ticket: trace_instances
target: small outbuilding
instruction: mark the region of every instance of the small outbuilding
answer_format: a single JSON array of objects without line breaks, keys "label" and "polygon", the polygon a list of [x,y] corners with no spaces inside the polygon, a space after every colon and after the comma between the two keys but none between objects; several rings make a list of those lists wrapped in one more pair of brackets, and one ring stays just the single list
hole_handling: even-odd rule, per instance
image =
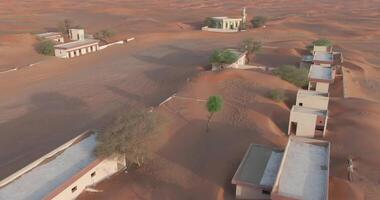
[{"label": "small outbuilding", "polygon": [[45,39],[51,40],[55,42],[63,43],[64,42],[64,38],[61,33],[57,32],[49,32],[45,33],[37,34],[37,37]]},{"label": "small outbuilding", "polygon": [[329,98],[329,93],[306,90],[303,90],[301,89],[297,91],[296,105],[306,107],[314,108],[324,110],[328,110]]},{"label": "small outbuilding", "polygon": [[69,29],[69,39],[72,40],[76,41],[77,40],[85,40],[85,38],[84,29]]},{"label": "small outbuilding", "polygon": [[71,58],[93,52],[98,51],[99,47],[99,40],[91,39],[83,39],[85,40],[80,40],[67,43],[63,44],[56,45],[54,46],[55,52],[55,56],[61,58]]},{"label": "small outbuilding", "polygon": [[308,90],[316,91],[321,92],[329,92],[329,85],[334,82],[335,72],[332,68],[319,65],[311,65],[310,68],[308,76],[309,81]]},{"label": "small outbuilding", "polygon": [[19,200],[42,200],[72,200],[79,196],[86,188],[99,182],[125,168],[126,162],[124,156],[114,156],[107,158],[98,158],[93,154],[97,143],[96,138],[96,133],[92,132],[86,132],[73,139],[54,150],[48,154],[33,162],[24,168],[18,171],[0,182],[0,199]]},{"label": "small outbuilding", "polygon": [[246,64],[247,59],[246,56],[247,53],[246,52],[242,52],[236,49],[226,49],[223,51],[228,51],[232,53],[237,57],[236,61],[230,64],[218,63],[212,63],[212,71],[215,71],[225,69],[237,69],[244,68],[244,67]]},{"label": "small outbuilding", "polygon": [[245,154],[243,159],[240,164],[232,180],[232,184],[236,185],[236,199],[255,199],[259,200],[270,199],[270,194],[275,180],[277,175],[278,171],[283,155],[283,151],[273,148],[261,145],[251,144]]},{"label": "small outbuilding", "polygon": [[290,117],[288,127],[288,135],[292,135],[304,137],[323,137],[325,134],[327,125],[328,117],[328,111],[324,109],[311,108],[302,106],[294,105],[290,112]]},{"label": "small outbuilding", "polygon": [[328,200],[329,188],[329,175],[330,153],[330,143],[327,141],[298,137],[290,137],[287,144],[283,157],[271,195],[272,200]]}]

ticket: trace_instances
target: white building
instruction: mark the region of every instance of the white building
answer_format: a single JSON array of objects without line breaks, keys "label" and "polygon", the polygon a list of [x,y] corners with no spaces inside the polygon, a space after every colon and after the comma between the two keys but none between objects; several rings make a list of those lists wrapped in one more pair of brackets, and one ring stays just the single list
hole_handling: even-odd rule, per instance
[{"label": "white building", "polygon": [[333,50],[332,46],[324,46],[314,45],[313,48],[313,53],[318,52],[332,53],[332,48]]},{"label": "white building", "polygon": [[45,39],[51,40],[57,42],[62,43],[64,42],[64,38],[61,33],[57,32],[49,32],[45,33],[37,34],[38,37]]},{"label": "white building", "polygon": [[278,173],[271,194],[272,200],[328,200],[329,188],[329,175],[330,153],[330,143],[327,141],[296,137],[290,137],[288,141]]},{"label": "white building", "polygon": [[283,155],[283,151],[274,148],[268,147],[261,145],[251,144],[244,156],[232,180],[232,184],[236,185],[236,198],[239,199],[260,199],[258,200],[270,199],[270,194],[278,172],[281,162]]},{"label": "white building", "polygon": [[246,56],[246,52],[242,52],[236,49],[226,49],[223,51],[227,51],[231,52],[236,55],[237,59],[234,63],[230,64],[224,64],[216,63],[212,63],[212,71],[216,71],[219,70],[232,68],[233,69],[237,69],[244,68],[244,67],[246,64],[247,59]]},{"label": "white building", "polygon": [[219,17],[211,17],[211,25],[202,27],[203,32],[204,31],[219,32],[237,32],[241,30],[245,30],[247,14],[246,15],[246,10],[244,7],[242,10],[241,17],[234,18],[230,18],[225,16]]},{"label": "white building", "polygon": [[301,106],[319,109],[324,110],[328,110],[329,98],[329,94],[327,93],[300,89],[297,93],[296,105]]},{"label": "white building", "polygon": [[84,29],[69,29],[69,39],[72,40],[84,40],[85,38]]},{"label": "white building", "polygon": [[74,200],[85,188],[97,183],[119,171],[125,168],[125,157],[112,157],[104,159],[100,159],[95,156],[93,152],[96,146],[96,134],[92,132],[87,132],[71,140],[65,144],[13,174],[0,182],[0,199],[9,200],[63,200]]},{"label": "white building", "polygon": [[311,65],[308,76],[309,81],[308,90],[311,90],[321,92],[329,92],[329,85],[334,82],[335,72],[332,68],[319,65]]},{"label": "white building", "polygon": [[288,135],[294,135],[304,137],[323,137],[325,134],[327,125],[328,117],[328,111],[323,109],[319,109],[306,107],[302,106],[294,105],[290,112],[290,117],[288,127]]},{"label": "white building", "polygon": [[80,40],[67,43],[63,44],[56,45],[54,46],[55,50],[55,56],[61,58],[71,58],[89,53],[93,52],[98,51],[99,47],[99,42],[98,40],[90,39],[83,39],[85,40]]}]

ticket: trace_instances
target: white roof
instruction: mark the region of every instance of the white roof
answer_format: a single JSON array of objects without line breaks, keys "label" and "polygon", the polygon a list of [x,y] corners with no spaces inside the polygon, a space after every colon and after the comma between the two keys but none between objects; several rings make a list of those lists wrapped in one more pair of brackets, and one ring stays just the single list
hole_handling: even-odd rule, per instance
[{"label": "white roof", "polygon": [[49,32],[45,33],[37,34],[38,37],[46,37],[44,38],[53,37],[62,37],[61,33],[57,32]]},{"label": "white roof", "polygon": [[276,180],[276,183],[274,191],[284,196],[293,197],[297,199],[310,200],[326,200],[328,195],[329,161],[329,143],[324,141],[319,140],[291,137],[287,145],[281,166],[280,171]]},{"label": "white roof", "polygon": [[319,61],[323,61],[332,62],[333,60],[333,54],[328,52],[317,51],[315,52],[314,53],[313,60]]},{"label": "white roof", "polygon": [[307,107],[295,105],[293,105],[291,112],[305,113],[310,114],[322,116],[327,116],[327,110],[325,110],[314,108]]},{"label": "white roof", "polygon": [[329,93],[325,92],[321,92],[317,91],[307,90],[299,89],[297,93],[297,99],[300,96],[309,96],[324,97],[329,97]]},{"label": "white roof", "polygon": [[329,81],[333,80],[332,73],[332,69],[328,67],[324,67],[319,65],[311,65],[309,73],[309,78],[312,79],[316,79]]},{"label": "white roof", "polygon": [[91,135],[70,146],[62,152],[56,154],[51,160],[39,165],[12,182],[0,189],[0,199],[19,200],[39,200],[49,194],[55,189],[67,180],[75,175],[91,163],[97,159],[93,153],[93,151],[96,145],[96,134],[91,134]]},{"label": "white roof", "polygon": [[99,40],[91,39],[86,39],[82,40],[79,40],[67,43],[55,45],[54,47],[60,49],[65,49],[67,50],[80,48],[86,46],[93,45],[99,43]]}]

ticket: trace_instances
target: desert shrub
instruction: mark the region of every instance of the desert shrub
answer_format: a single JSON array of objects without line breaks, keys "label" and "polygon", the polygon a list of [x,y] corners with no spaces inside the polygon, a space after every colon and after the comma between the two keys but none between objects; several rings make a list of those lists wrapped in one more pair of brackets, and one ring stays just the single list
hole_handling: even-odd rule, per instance
[{"label": "desert shrub", "polygon": [[212,63],[225,64],[231,64],[237,61],[238,57],[235,53],[229,50],[215,50],[212,54],[210,58],[210,62]]},{"label": "desert shrub", "polygon": [[299,87],[303,87],[307,86],[308,82],[308,69],[302,68],[298,68],[292,65],[285,65],[273,70],[273,73],[278,76],[282,79],[287,81]]},{"label": "desert shrub", "polygon": [[331,41],[327,39],[321,38],[323,39],[319,39],[312,42],[313,43],[305,47],[309,50],[312,50],[314,46],[331,46],[333,45],[332,41]]},{"label": "desert shrub", "polygon": [[115,34],[116,33],[112,31],[107,29],[104,29],[94,34],[94,38],[97,39],[106,39],[114,36]]},{"label": "desert shrub", "polygon": [[267,18],[264,16],[255,16],[251,21],[253,28],[257,28],[261,27],[265,25],[267,21]]},{"label": "desert shrub", "polygon": [[216,25],[215,20],[214,20],[210,17],[208,17],[204,20],[203,25],[203,26],[207,26],[211,28],[211,27],[215,27]]},{"label": "desert shrub", "polygon": [[272,90],[268,93],[268,97],[273,100],[278,102],[285,101],[286,99],[286,97],[284,91],[282,90],[274,89],[276,90]]},{"label": "desert shrub", "polygon": [[154,139],[154,136],[159,132],[160,128],[157,116],[152,112],[148,112],[144,110],[139,111],[130,111],[122,114],[104,131],[98,135],[97,139],[98,143],[94,153],[99,157],[107,157],[113,155],[125,155],[127,162],[131,164],[135,164],[141,167],[151,154],[150,150],[151,143]]},{"label": "desert shrub", "polygon": [[54,55],[54,43],[52,41],[48,40],[42,40],[37,43],[36,48],[37,52],[44,55]]}]

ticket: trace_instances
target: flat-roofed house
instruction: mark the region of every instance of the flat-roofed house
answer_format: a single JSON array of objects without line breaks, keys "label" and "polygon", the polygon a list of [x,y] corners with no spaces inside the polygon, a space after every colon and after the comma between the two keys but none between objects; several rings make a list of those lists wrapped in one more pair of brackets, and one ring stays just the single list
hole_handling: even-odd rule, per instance
[{"label": "flat-roofed house", "polygon": [[321,66],[332,67],[330,66],[334,65],[334,57],[332,52],[324,52],[316,51],[318,52],[314,52],[313,57],[313,63],[317,65],[323,65]]},{"label": "flat-roofed house", "polygon": [[99,48],[99,40],[91,39],[83,39],[85,40],[80,40],[67,43],[63,44],[55,45],[54,47],[55,51],[55,55],[56,57],[65,58],[71,58],[89,53],[97,51]]},{"label": "flat-roofed house", "polygon": [[212,71],[214,71],[218,70],[231,68],[235,69],[239,69],[240,68],[246,64],[246,52],[242,52],[236,49],[225,49],[225,51],[229,51],[234,54],[236,55],[237,59],[234,63],[230,64],[212,63]]},{"label": "flat-roofed house", "polygon": [[94,156],[94,150],[96,146],[96,133],[92,132],[86,132],[73,139],[32,163],[0,182],[0,199],[19,200],[69,200],[74,199],[87,187],[97,183],[119,171],[125,168],[125,156],[118,156],[101,159]]},{"label": "flat-roofed house", "polygon": [[251,144],[245,154],[243,159],[240,164],[232,180],[232,184],[236,184],[236,199],[270,199],[270,193],[277,175],[278,170],[283,156],[283,151],[266,146],[260,145]]},{"label": "flat-roofed house", "polygon": [[311,108],[302,106],[294,105],[290,112],[290,117],[288,127],[288,135],[294,135],[304,137],[323,137],[325,134],[327,125],[328,117],[328,111],[324,109]]},{"label": "flat-roofed house", "polygon": [[72,40],[84,40],[85,38],[84,29],[69,29],[69,39]]},{"label": "flat-roofed house", "polygon": [[311,90],[321,92],[329,92],[329,85],[334,82],[335,72],[336,71],[331,68],[318,65],[311,65],[308,76],[309,81],[308,90]]},{"label": "flat-roofed house", "polygon": [[327,110],[328,109],[329,99],[329,93],[306,90],[303,90],[301,89],[297,91],[296,105],[301,106],[319,109],[323,110]]},{"label": "flat-roofed house", "polygon": [[328,200],[329,186],[329,175],[330,153],[330,143],[327,141],[317,140],[308,138],[296,137],[290,137],[287,144],[273,189],[271,194],[272,200]]},{"label": "flat-roofed house", "polygon": [[57,42],[62,43],[64,42],[64,38],[61,33],[57,32],[49,32],[45,33],[37,34],[38,37],[50,40]]}]

